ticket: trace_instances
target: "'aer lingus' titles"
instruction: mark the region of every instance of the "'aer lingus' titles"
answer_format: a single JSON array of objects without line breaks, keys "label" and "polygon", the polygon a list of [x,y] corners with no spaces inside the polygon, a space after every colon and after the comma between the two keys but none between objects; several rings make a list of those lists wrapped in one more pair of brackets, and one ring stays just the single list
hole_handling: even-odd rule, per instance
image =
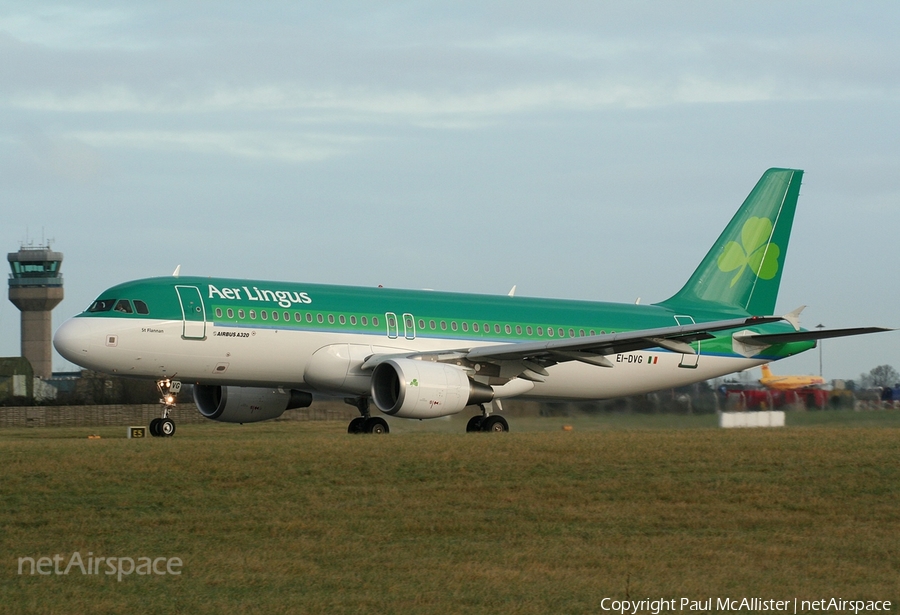
[{"label": "'aer lingus' titles", "polygon": [[219,289],[210,283],[208,295],[209,300],[215,298],[230,300],[241,300],[273,302],[284,308],[288,308],[295,304],[309,304],[313,301],[306,292],[260,289],[255,286],[251,288],[244,286],[240,288],[227,288]]}]

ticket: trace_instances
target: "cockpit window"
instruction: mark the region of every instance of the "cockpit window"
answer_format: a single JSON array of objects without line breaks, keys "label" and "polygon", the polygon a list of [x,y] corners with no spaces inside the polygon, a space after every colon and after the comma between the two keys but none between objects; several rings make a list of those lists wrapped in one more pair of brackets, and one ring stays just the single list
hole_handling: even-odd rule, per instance
[{"label": "cockpit window", "polygon": [[115,306],[114,311],[124,313],[130,314],[134,312],[130,301],[124,299],[118,301]]},{"label": "cockpit window", "polygon": [[114,299],[107,299],[105,300],[97,300],[89,307],[88,312],[94,313],[99,312],[106,312],[111,310],[115,304],[116,300]]},{"label": "cockpit window", "polygon": [[142,315],[146,315],[150,313],[148,307],[146,303],[140,300],[134,300],[134,306],[137,313]]}]

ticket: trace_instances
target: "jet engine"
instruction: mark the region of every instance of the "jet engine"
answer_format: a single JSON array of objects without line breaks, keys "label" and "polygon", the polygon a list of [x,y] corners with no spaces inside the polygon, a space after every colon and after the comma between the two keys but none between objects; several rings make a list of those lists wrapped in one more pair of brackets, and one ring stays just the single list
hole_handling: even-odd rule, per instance
[{"label": "jet engine", "polygon": [[194,401],[203,417],[223,422],[238,423],[256,422],[276,418],[289,409],[308,407],[312,402],[312,394],[303,391],[266,388],[257,388],[211,385],[194,385],[193,390]]},{"label": "jet engine", "polygon": [[383,412],[396,417],[422,419],[439,417],[457,413],[467,406],[489,402],[495,394],[490,386],[470,380],[466,372],[458,367],[442,363],[409,359],[389,359],[377,365],[372,374],[371,393],[374,404]]}]

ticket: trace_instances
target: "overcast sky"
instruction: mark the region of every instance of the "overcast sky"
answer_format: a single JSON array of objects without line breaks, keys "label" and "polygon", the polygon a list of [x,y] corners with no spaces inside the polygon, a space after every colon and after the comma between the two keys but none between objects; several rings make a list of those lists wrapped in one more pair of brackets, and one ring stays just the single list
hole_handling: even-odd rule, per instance
[{"label": "overcast sky", "polygon": [[[0,2],[0,251],[13,252],[24,241],[50,240],[64,254],[65,300],[54,312],[54,326],[86,307],[105,288],[129,279],[170,274],[179,263],[186,274],[504,294],[516,283],[518,295],[651,303],[678,291],[766,167],[781,166],[806,170],[778,306],[785,313],[805,303],[804,326],[900,326],[898,270],[900,215],[900,4],[893,2],[476,2],[330,3],[154,2]],[[899,332],[824,343],[825,377],[852,378],[882,363],[900,368]],[[19,355],[19,312],[5,299],[0,307],[0,356]],[[776,365],[776,373],[818,373],[818,350]],[[55,369],[74,369],[57,355]]]}]

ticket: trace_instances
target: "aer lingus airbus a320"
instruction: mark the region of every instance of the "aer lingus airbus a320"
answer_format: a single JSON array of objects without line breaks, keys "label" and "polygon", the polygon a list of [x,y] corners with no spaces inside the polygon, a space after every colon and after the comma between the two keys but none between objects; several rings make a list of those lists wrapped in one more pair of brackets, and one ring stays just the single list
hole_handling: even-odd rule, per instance
[{"label": "aer lingus airbus a320", "polygon": [[[653,305],[624,304],[247,280],[175,276],[126,282],[104,291],[87,310],[64,323],[53,338],[56,349],[69,361],[100,372],[157,380],[167,400],[185,382],[192,383],[194,400],[203,416],[220,421],[244,423],[276,418],[287,409],[310,406],[315,393],[343,396],[355,401],[361,415],[350,423],[349,432],[387,433],[387,422],[369,413],[372,405],[387,415],[420,420],[456,414],[471,406],[481,409],[468,423],[467,431],[508,431],[496,400],[514,397],[577,400],[633,395],[705,380],[791,356],[814,347],[818,339],[873,332],[880,328],[806,331],[797,325],[798,310],[784,316],[773,316],[803,171],[771,168],[767,170],[684,287],[669,299]],[[165,437],[174,433],[170,402],[150,425],[152,434]]]}]

